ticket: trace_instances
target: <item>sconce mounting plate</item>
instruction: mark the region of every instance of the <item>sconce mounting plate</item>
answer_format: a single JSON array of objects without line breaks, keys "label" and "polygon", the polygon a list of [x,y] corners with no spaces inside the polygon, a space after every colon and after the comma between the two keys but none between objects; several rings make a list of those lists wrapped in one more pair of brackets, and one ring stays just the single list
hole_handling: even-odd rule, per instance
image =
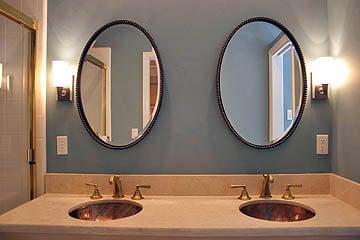
[{"label": "sconce mounting plate", "polygon": [[311,83],[312,95],[312,99],[317,100],[327,100],[328,98],[328,94],[329,84],[323,84],[325,83],[319,84],[315,84],[313,80],[312,73],[311,76]]},{"label": "sconce mounting plate", "polygon": [[65,102],[68,101],[72,101],[73,97],[72,99],[72,89],[70,88],[61,87],[57,87],[57,101]]}]

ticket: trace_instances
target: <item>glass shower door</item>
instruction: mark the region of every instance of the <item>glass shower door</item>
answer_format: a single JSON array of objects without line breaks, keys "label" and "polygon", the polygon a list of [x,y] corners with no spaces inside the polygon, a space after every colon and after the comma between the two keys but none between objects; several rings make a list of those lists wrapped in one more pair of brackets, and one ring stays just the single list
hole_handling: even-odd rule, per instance
[{"label": "glass shower door", "polygon": [[31,147],[31,127],[32,123],[31,116],[31,110],[32,98],[29,84],[31,84],[31,69],[31,31],[23,26],[4,16],[0,15],[0,70],[1,74],[0,97],[0,214],[22,204],[30,199],[30,168],[28,160],[28,151]]}]

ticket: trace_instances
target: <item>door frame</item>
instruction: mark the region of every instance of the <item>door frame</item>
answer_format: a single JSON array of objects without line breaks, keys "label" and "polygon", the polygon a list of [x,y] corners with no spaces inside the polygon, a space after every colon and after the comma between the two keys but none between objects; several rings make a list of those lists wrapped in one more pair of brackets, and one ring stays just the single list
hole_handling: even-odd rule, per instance
[{"label": "door frame", "polygon": [[[274,80],[279,78],[283,79],[283,65],[282,54],[287,50],[291,50],[291,57],[292,69],[294,69],[294,56],[295,52],[291,42],[289,38],[285,34],[277,40],[269,50],[268,56],[269,60],[269,142],[273,142],[282,137],[283,136],[278,136],[279,128],[283,128],[284,124],[284,97],[282,89],[283,89],[283,81],[279,82]],[[294,71],[292,71],[292,83],[293,103],[292,108],[293,114],[295,111],[294,90]],[[273,66],[278,65],[281,67],[274,70]],[[282,111],[282,114],[274,114],[277,111]],[[275,119],[277,115],[282,116],[278,119]],[[279,94],[279,89],[282,91]],[[283,131],[285,133],[287,132]]]},{"label": "door frame", "polygon": [[[152,51],[144,52],[143,53],[143,121],[142,119],[143,125],[143,130],[149,122],[149,120],[153,118],[155,112],[154,110],[152,115],[151,116],[150,109],[150,61],[155,60],[157,65],[158,76],[160,76],[159,67],[157,59],[156,54],[152,48]],[[159,95],[158,93],[157,95],[156,104],[153,109],[157,109],[159,101]],[[158,92],[159,94],[160,88],[160,84],[158,84]]]}]

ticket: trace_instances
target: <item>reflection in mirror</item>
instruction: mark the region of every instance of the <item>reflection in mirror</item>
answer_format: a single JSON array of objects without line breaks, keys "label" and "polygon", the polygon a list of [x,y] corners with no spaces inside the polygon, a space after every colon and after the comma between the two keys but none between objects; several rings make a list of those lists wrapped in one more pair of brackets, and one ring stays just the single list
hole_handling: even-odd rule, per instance
[{"label": "reflection in mirror", "polygon": [[282,29],[272,23],[264,21],[252,21],[242,26],[232,35],[224,52],[222,58],[220,75],[218,81],[221,100],[220,104],[223,109],[225,120],[240,139],[253,146],[270,146],[282,140],[296,124],[304,98],[303,90],[304,86],[303,68],[299,55],[300,49],[295,49],[294,43]]},{"label": "reflection in mirror", "polygon": [[79,114],[82,115],[82,111],[91,129],[92,134],[99,138],[102,142],[112,146],[126,146],[141,138],[150,126],[158,110],[161,91],[160,72],[158,57],[152,43],[142,30],[132,25],[124,24],[114,24],[102,31],[91,44],[91,47],[83,55],[80,84],[81,105],[82,109]]}]

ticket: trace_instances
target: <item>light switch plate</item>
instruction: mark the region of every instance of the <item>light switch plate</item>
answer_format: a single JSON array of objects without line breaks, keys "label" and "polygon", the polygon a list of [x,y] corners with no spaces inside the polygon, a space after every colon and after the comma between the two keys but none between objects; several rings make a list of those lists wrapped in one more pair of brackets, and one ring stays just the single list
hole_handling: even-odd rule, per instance
[{"label": "light switch plate", "polygon": [[138,137],[138,128],[132,128],[131,131],[131,138],[134,139]]},{"label": "light switch plate", "polygon": [[57,143],[57,155],[67,155],[68,153],[68,145],[67,136],[58,136],[56,137]]},{"label": "light switch plate", "polygon": [[320,155],[324,155],[328,154],[328,135],[323,134],[321,135],[317,135],[316,138],[316,153]]}]

